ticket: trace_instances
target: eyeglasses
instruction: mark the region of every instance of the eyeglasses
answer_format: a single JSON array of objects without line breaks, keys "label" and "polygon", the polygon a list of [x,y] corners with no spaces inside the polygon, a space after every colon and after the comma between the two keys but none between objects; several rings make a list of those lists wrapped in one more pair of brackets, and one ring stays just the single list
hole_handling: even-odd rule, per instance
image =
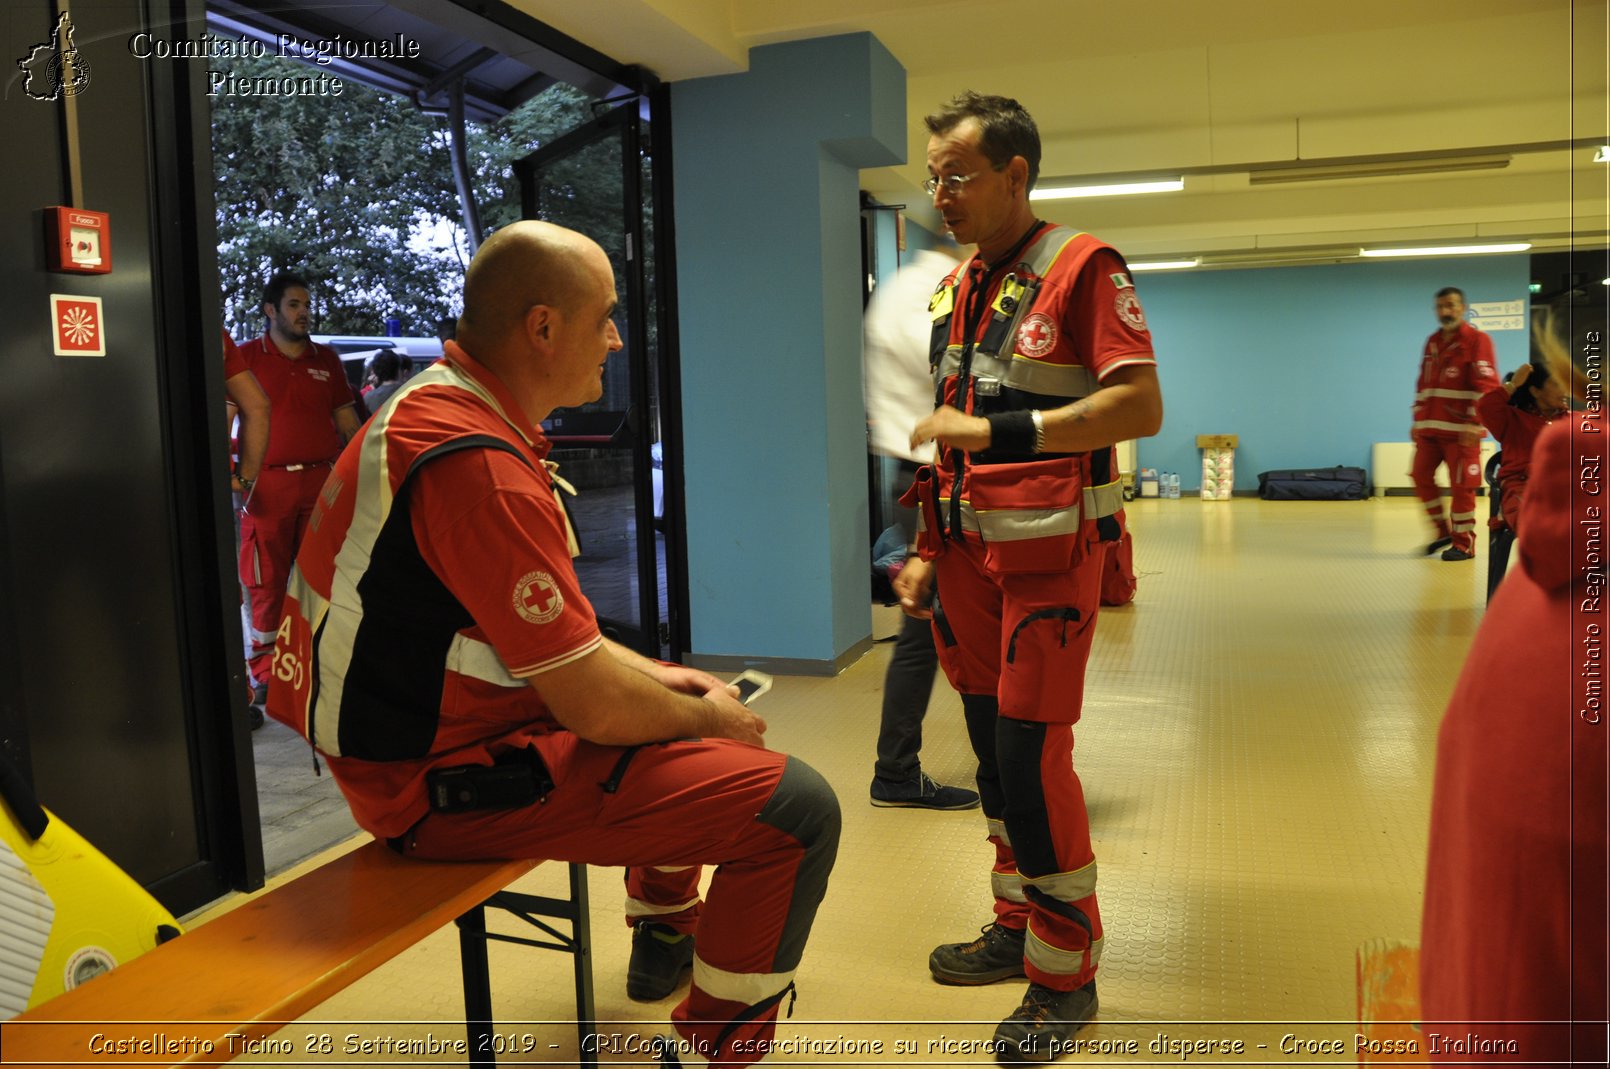
[{"label": "eyeglasses", "polygon": [[931,196],[935,194],[942,185],[948,194],[955,195],[961,193],[969,182],[975,179],[982,171],[963,175],[951,175],[940,177],[929,177],[923,184],[922,188]]}]

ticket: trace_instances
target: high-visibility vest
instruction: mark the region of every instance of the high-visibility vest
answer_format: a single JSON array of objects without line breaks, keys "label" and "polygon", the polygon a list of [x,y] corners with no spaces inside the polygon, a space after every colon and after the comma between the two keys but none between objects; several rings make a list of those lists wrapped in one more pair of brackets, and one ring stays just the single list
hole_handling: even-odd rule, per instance
[{"label": "high-visibility vest", "polygon": [[[445,360],[409,378],[392,404],[365,424],[326,482],[287,586],[272,672],[268,713],[302,733],[323,755],[381,762],[419,760],[435,751],[473,742],[488,732],[486,721],[443,720],[440,704],[443,680],[450,672],[500,692],[517,692],[526,701],[531,694],[524,681],[512,676],[494,648],[480,636],[468,611],[423,563],[401,563],[396,545],[412,539],[385,538],[395,505],[410,475],[438,455],[467,448],[503,450],[540,472],[543,456],[501,410],[497,399],[467,371]],[[428,685],[397,687],[397,658],[413,658],[409,673],[429,676]],[[382,558],[391,563],[380,588],[365,579]],[[429,615],[430,627],[417,623]]]},{"label": "high-visibility vest", "polygon": [[[1025,246],[1020,260],[1007,270],[968,323],[972,278],[964,282],[965,263],[941,281],[929,305],[933,322],[931,359],[935,375],[937,404],[955,404],[957,397],[970,397],[972,415],[1063,406],[1100,388],[1094,373],[1079,361],[1040,299],[1050,286],[1069,293],[1090,256],[1109,245],[1068,227],[1045,227]],[[943,450],[935,469],[915,483],[905,503],[918,507],[919,548],[931,560],[944,536],[974,532],[985,545],[987,562],[999,571],[1051,571],[1069,567],[1082,558],[1087,542],[1121,536],[1117,523],[1110,520],[1124,505],[1111,447],[1087,453],[1036,455],[1019,458],[966,457],[958,481],[949,452]]]}]

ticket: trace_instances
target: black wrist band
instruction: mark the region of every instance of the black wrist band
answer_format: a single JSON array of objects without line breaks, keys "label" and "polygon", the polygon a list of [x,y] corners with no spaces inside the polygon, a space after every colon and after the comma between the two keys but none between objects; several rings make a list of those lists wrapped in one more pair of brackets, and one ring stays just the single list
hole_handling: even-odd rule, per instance
[{"label": "black wrist band", "polygon": [[1015,453],[1031,453],[1035,451],[1036,435],[1035,426],[1028,410],[1021,410],[1011,412],[987,415],[986,419],[990,423],[991,435],[990,450]]}]

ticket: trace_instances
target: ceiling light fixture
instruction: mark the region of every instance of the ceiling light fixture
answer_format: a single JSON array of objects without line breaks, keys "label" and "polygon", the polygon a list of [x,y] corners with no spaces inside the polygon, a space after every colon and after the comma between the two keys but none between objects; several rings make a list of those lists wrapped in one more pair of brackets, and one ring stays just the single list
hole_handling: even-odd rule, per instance
[{"label": "ceiling light fixture", "polygon": [[1048,200],[1090,197],[1112,196],[1181,191],[1185,185],[1182,177],[1165,178],[1097,184],[1049,186],[1039,185],[1029,193],[1029,200]]},{"label": "ceiling light fixture", "polygon": [[1253,169],[1248,172],[1248,184],[1255,185],[1345,179],[1389,177],[1417,174],[1445,173],[1504,168],[1510,165],[1511,156],[1507,154],[1488,154],[1453,157],[1440,157],[1387,160],[1378,159],[1353,163],[1322,163]]},{"label": "ceiling light fixture", "polygon": [[1394,257],[1460,255],[1504,253],[1526,251],[1532,247],[1529,242],[1504,243],[1452,246],[1393,248],[1360,249],[1359,255],[1365,257]]},{"label": "ceiling light fixture", "polygon": [[1200,258],[1191,258],[1178,260],[1143,262],[1132,262],[1127,265],[1131,271],[1146,271],[1173,270],[1193,268],[1199,266],[1201,262]]}]

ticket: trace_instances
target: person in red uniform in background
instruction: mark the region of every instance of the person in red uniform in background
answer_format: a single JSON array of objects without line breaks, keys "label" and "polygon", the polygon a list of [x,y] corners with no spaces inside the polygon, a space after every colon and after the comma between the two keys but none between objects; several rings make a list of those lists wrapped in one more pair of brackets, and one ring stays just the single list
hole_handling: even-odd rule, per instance
[{"label": "person in red uniform in background", "polygon": [[309,339],[310,293],[306,282],[292,273],[275,274],[263,290],[262,310],[267,319],[266,333],[238,347],[241,355],[269,398],[274,413],[264,465],[242,513],[239,570],[251,607],[252,649],[249,665],[258,705],[265,699],[285,584],[313,506],[337,455],[362,423],[354,410],[354,396],[336,352]]},{"label": "person in red uniform in background", "polygon": [[[262,469],[269,439],[271,403],[247,365],[234,342],[225,331],[222,336],[226,377],[225,382],[229,425],[233,427],[238,417],[239,429],[232,443],[231,454],[239,452],[231,467],[231,490],[237,495],[235,529],[238,549],[240,512],[249,504],[254,485]],[[248,672],[248,714],[250,727],[255,730],[263,725],[263,711]]]},{"label": "person in red uniform in background", "polygon": [[[1446,286],[1435,295],[1435,312],[1442,327],[1425,344],[1414,406],[1411,435],[1415,448],[1410,474],[1417,498],[1423,503],[1435,534],[1425,550],[1427,556],[1443,548],[1442,559],[1450,562],[1474,558],[1475,494],[1480,482],[1480,442],[1485,434],[1473,411],[1475,401],[1498,384],[1491,337],[1465,321],[1465,299],[1462,290]],[[1437,467],[1446,463],[1452,494],[1451,515],[1444,515],[1441,492],[1435,481]]]},{"label": "person in red uniform in background", "polygon": [[[628,918],[652,916],[682,937],[675,942],[635,938],[627,978],[658,972],[668,995],[691,960],[692,988],[672,1012],[677,1032],[691,1049],[723,1066],[757,1062],[767,1050],[836,856],[841,816],[833,790],[809,765],[763,747],[765,724],[708,673],[648,659],[603,638],[571,563],[562,510],[543,460],[550,448],[539,427],[553,410],[599,399],[605,360],[622,345],[612,319],[617,296],[609,260],[596,242],[551,224],[525,220],[500,229],[481,245],[466,274],[463,320],[442,361],[415,375],[345,449],[317,506],[285,599],[267,711],[306,735],[325,756],[360,825],[408,857],[435,859],[537,858],[628,867]],[[719,864],[703,903],[698,885],[702,864]]]},{"label": "person in red uniform in background", "polygon": [[1043,1060],[1097,1012],[1095,977],[1102,944],[1088,816],[1071,755],[1105,560],[1101,539],[1118,539],[1122,492],[1111,448],[1116,441],[1153,435],[1161,424],[1162,404],[1144,314],[1120,254],[1090,236],[1035,220],[1027,199],[1040,167],[1040,139],[1032,118],[1016,100],[968,92],[928,118],[928,191],[957,242],[977,244],[977,255],[950,275],[932,302],[939,407],[912,430],[911,443],[938,442],[938,464],[920,472],[905,501],[920,506],[919,556],[908,562],[894,584],[907,613],[932,616],[942,665],[960,695],[979,767],[977,781],[995,861],[991,877],[996,919],[972,942],[940,945],[929,957],[930,973],[942,983],[979,984],[1027,975],[1028,991],[994,1034],[1000,1061]]},{"label": "person in red uniform in background", "polygon": [[[1537,439],[1520,518],[1519,562],[1490,601],[1439,729],[1419,960],[1423,1048],[1433,1061],[1466,1064],[1605,1065],[1609,951],[1607,944],[1607,771],[1610,755],[1604,711],[1605,575],[1604,557],[1606,424],[1598,405],[1553,422]],[[1569,355],[1552,335],[1543,343],[1551,373],[1581,397],[1599,386],[1602,369],[1588,354],[1603,354],[1603,334],[1590,330]]]},{"label": "person in red uniform in background", "polygon": [[263,467],[269,441],[271,402],[251,371],[233,340],[225,333],[222,338],[224,354],[226,395],[232,416],[239,419],[239,458],[231,473],[231,488],[236,494],[249,495]]},{"label": "person in red uniform in background", "polygon": [[1499,502],[1503,521],[1513,532],[1519,533],[1519,515],[1535,442],[1544,429],[1565,412],[1565,394],[1558,382],[1546,369],[1528,362],[1515,371],[1506,383],[1485,393],[1477,403],[1476,414],[1501,445],[1502,457],[1497,477],[1501,493]]}]

